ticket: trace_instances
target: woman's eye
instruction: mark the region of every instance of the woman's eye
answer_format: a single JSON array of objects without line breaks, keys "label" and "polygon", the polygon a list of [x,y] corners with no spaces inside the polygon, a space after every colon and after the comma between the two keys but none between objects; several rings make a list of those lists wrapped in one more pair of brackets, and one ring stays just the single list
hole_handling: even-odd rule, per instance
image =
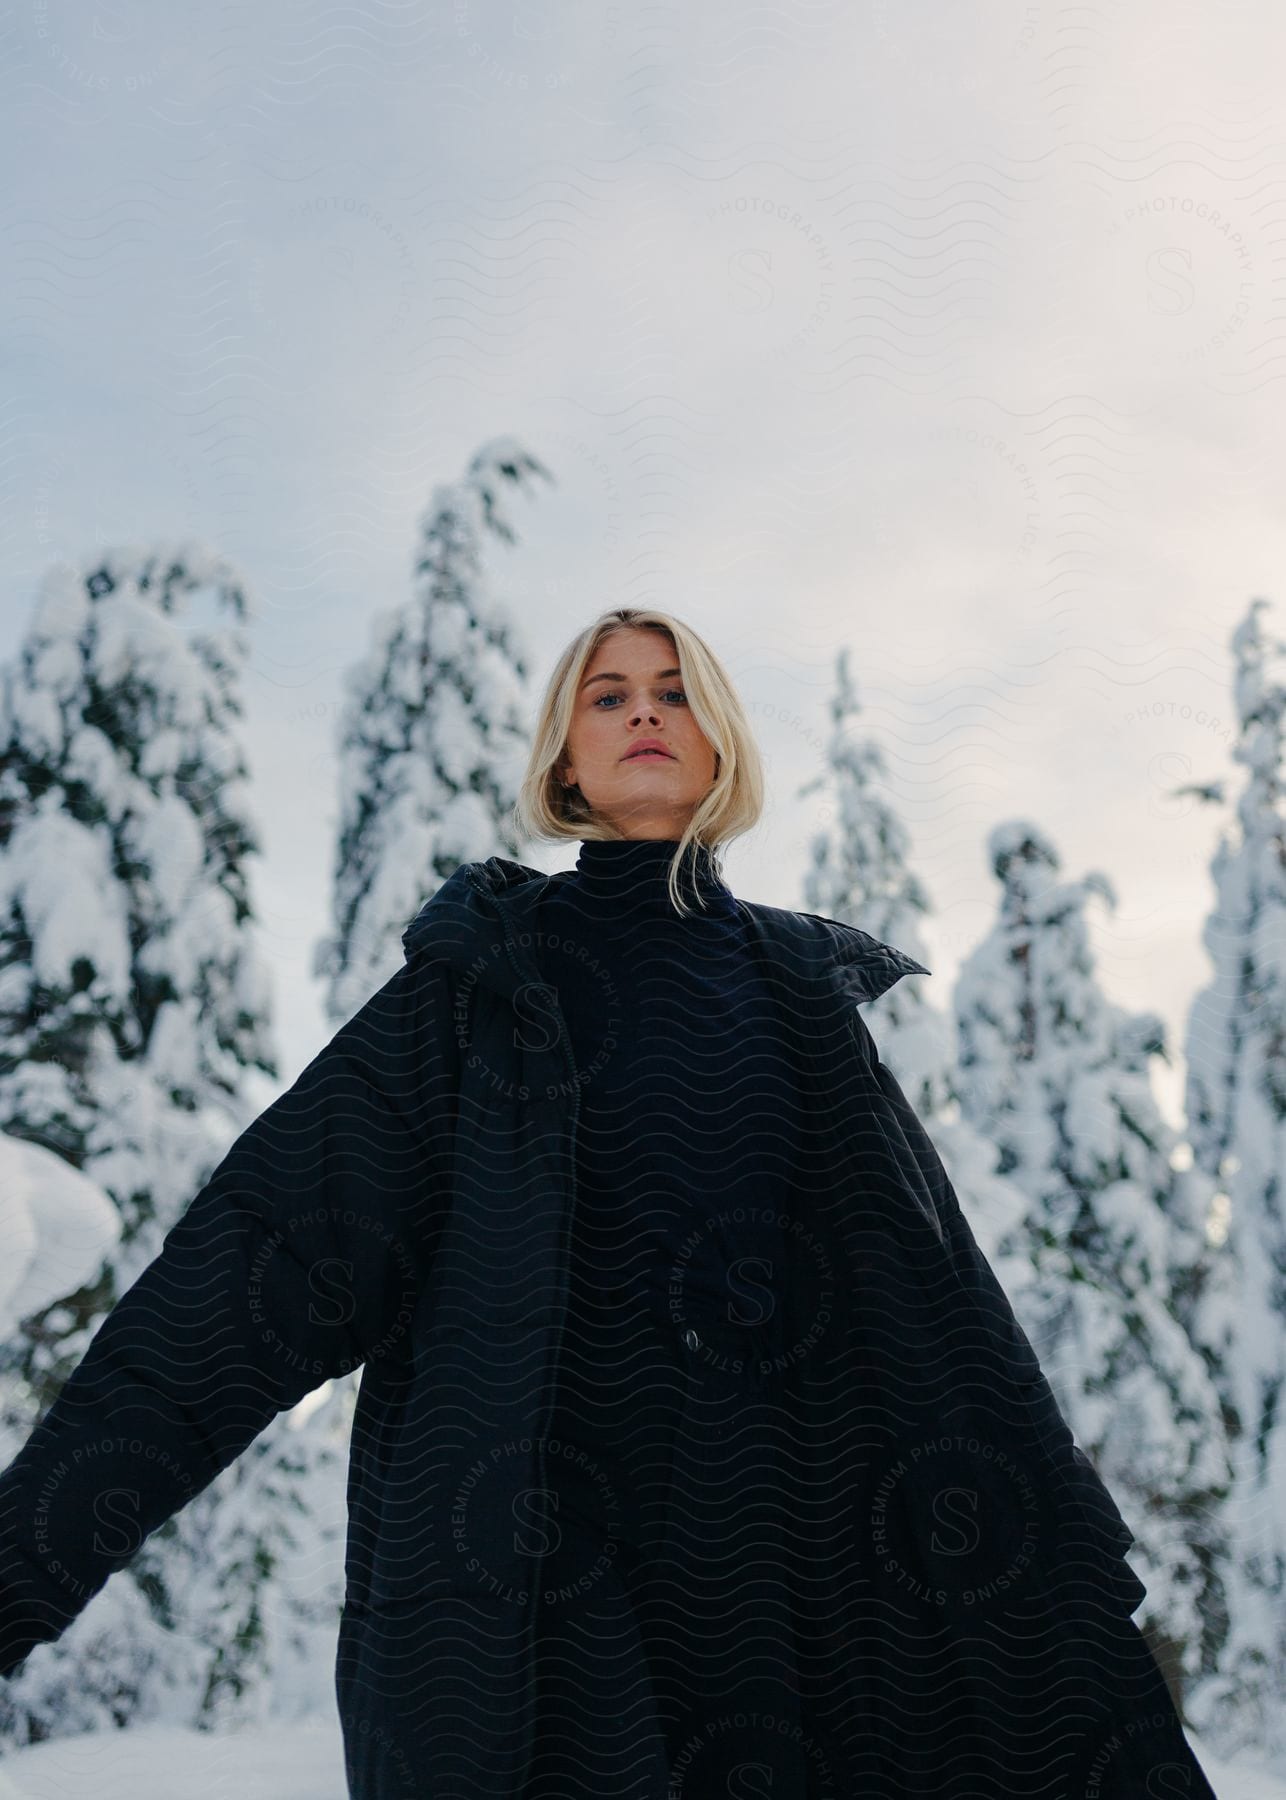
[{"label": "woman's eye", "polygon": [[[614,708],[601,708],[601,701],[608,699],[624,698],[621,694],[612,690],[608,690],[596,698],[592,705],[605,710],[614,710]],[[674,695],[686,705],[686,693],[682,690],[675,688],[662,691],[666,695]]]}]

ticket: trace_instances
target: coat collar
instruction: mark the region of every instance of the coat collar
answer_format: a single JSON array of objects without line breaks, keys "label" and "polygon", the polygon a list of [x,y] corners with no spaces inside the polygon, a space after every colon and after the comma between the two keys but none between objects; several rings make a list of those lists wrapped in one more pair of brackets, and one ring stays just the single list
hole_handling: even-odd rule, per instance
[{"label": "coat collar", "polygon": [[[462,864],[442,884],[401,936],[407,962],[421,955],[444,959],[460,969],[472,969],[480,985],[512,995],[519,981],[533,979],[535,967],[521,940],[531,929],[539,902],[550,881],[561,878],[494,854],[484,861]],[[801,975],[831,982],[852,1001],[871,1002],[907,973],[932,973],[921,962],[857,927],[827,917],[737,899],[737,906],[763,944],[802,960]]]}]

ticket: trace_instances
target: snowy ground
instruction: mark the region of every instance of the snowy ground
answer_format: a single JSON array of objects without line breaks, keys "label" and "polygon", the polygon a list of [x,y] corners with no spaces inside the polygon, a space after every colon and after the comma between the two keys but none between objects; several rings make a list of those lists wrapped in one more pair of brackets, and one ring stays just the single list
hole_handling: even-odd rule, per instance
[{"label": "snowy ground", "polygon": [[[0,1800],[346,1800],[338,1721],[319,1721],[232,1736],[217,1736],[164,1727],[146,1727],[41,1745],[8,1755],[0,1772]],[[1221,1765],[1203,1749],[1195,1735],[1190,1738],[1220,1800],[1286,1800],[1286,1772],[1275,1778],[1249,1764]]]},{"label": "snowy ground", "polygon": [[233,1735],[200,1734],[173,1727],[151,1726],[43,1744],[12,1753],[0,1765],[0,1800],[348,1800],[337,1718]]}]

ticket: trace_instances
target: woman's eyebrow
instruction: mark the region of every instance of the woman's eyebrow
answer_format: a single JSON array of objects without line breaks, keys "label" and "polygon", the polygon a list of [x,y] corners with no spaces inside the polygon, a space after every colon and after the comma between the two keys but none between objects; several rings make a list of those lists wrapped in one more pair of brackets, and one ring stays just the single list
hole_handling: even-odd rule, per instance
[{"label": "woman's eyebrow", "polygon": [[[624,675],[619,673],[601,673],[587,679],[581,686],[582,693],[588,686],[598,682],[623,682],[628,678]],[[681,670],[676,667],[659,671],[653,679],[660,680],[681,675]]]}]

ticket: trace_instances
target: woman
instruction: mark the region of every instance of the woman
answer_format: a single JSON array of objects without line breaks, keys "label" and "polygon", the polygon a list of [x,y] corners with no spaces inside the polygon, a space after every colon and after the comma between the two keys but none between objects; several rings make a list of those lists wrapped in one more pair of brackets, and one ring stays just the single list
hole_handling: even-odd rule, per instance
[{"label": "woman", "polygon": [[848,924],[737,899],[714,853],[759,820],[763,781],[745,716],[722,668],[698,636],[668,614],[622,609],[598,618],[560,657],[542,705],[517,814],[528,835],[581,841],[575,869],[552,877],[497,856],[458,868],[403,935],[407,962],[237,1143],[118,1307],[0,1485],[0,1673],[61,1630],[153,1529],[224,1468],[273,1416],[329,1376],[363,1365],[350,1468],[347,1582],[336,1675],[350,1795],[552,1800],[580,1792],[652,1800],[738,1794],[984,1797],[1210,1793],[1132,1614],[1145,1592],[1124,1558],[1132,1535],[1076,1445],[925,1133],[856,1009],[923,965]]},{"label": "woman", "polygon": [[[1144,1592],[1120,1557],[1095,1592],[1091,1559],[1086,1633],[1074,1635],[1075,1546],[1064,1536],[1065,1594],[1042,1592],[1035,1577],[1048,1504],[1035,1490],[1040,1462],[1008,1451],[994,1422],[952,1433],[966,1390],[950,1363],[952,1310],[902,1274],[923,1214],[901,1238],[886,1218],[850,1219],[855,1194],[837,1181],[830,1134],[809,1128],[809,1072],[790,985],[755,963],[753,938],[707,847],[753,825],[762,804],[758,758],[731,685],[703,645],[664,614],[609,613],[571,646],[550,686],[522,804],[530,832],[582,839],[573,876],[548,883],[539,908],[541,966],[563,1013],[582,1082],[570,1294],[551,1436],[589,1451],[554,1479],[557,1543],[546,1573],[540,1728],[533,1794],[567,1794],[578,1776],[591,1792],[857,1794],[1139,1792],[1178,1769],[1188,1792],[1203,1784],[1157,1670],[1129,1614]],[[605,1592],[618,1585],[632,1604],[612,1614],[632,1651],[636,1623],[650,1678],[631,1696],[613,1688]],[[912,1159],[945,1198],[941,1165],[855,1018],[887,1097],[894,1096]],[[1010,1314],[1020,1384],[1038,1377],[1034,1356]],[[903,1354],[932,1386],[901,1394],[892,1368]],[[811,1264],[810,1308],[785,1283],[790,1262]],[[906,1339],[927,1333],[918,1362]]]}]

